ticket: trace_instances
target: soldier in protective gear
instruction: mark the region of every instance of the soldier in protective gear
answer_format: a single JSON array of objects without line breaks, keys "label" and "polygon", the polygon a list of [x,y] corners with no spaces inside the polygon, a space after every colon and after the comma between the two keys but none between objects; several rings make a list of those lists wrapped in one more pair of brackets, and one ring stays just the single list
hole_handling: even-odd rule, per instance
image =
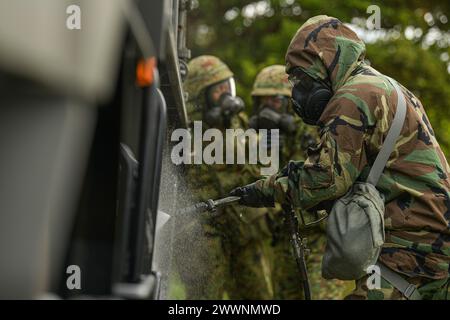
[{"label": "soldier in protective gear", "polygon": [[[320,142],[316,149],[309,150],[307,159],[303,162],[290,161],[290,176],[284,171],[233,191],[233,195],[241,196],[241,204],[251,206],[271,205],[288,202],[303,210],[314,210],[320,207],[327,207],[349,190],[355,181],[364,181],[391,125],[397,106],[397,93],[386,77],[364,62],[365,45],[353,31],[336,18],[325,16],[317,16],[308,20],[297,32],[288,48],[286,56],[286,69],[293,84],[293,99],[296,112],[307,122],[318,127]],[[450,170],[421,102],[407,88],[401,87],[407,103],[406,120],[399,139],[377,186],[385,200],[385,227],[386,239],[378,261],[413,285],[424,299],[449,299],[450,231]],[[383,279],[381,289],[369,290],[364,277],[356,281],[356,289],[348,298],[365,299],[405,299],[400,290]]]},{"label": "soldier in protective gear", "polygon": [[184,85],[185,90],[188,94],[188,112],[192,121],[201,120],[205,122],[209,127],[222,129],[237,125],[231,123],[234,119],[244,108],[244,104],[241,98],[236,95],[236,88],[233,74],[227,65],[217,58],[213,56],[206,56],[200,56],[190,61],[188,67],[189,72]]},{"label": "soldier in protective gear", "polygon": [[266,130],[276,129],[280,130],[280,145],[283,145],[282,140],[285,135],[293,134],[296,130],[295,120],[293,116],[287,112],[291,93],[291,89],[283,65],[275,65],[264,68],[256,77],[251,94],[253,101],[253,114],[249,120],[249,127],[256,129],[268,129]]},{"label": "soldier in protective gear", "polygon": [[[273,65],[262,69],[257,75],[251,93],[253,105],[252,114],[249,120],[249,127],[254,129],[279,130],[276,141],[271,141],[268,134],[266,140],[260,136],[260,148],[265,147],[270,148],[271,144],[278,143],[279,150],[280,164],[291,158],[303,159],[303,149],[299,139],[308,140],[303,137],[309,137],[309,142],[313,144],[314,140],[310,134],[306,132],[305,127],[300,119],[296,119],[289,111],[291,88],[283,65]],[[291,253],[288,235],[284,232],[283,223],[279,218],[281,207],[267,208],[266,219],[272,235],[271,250],[273,254],[273,261],[271,271],[273,282],[275,299],[304,299],[303,292],[295,280],[297,267]],[[253,179],[259,178],[258,165],[249,166],[245,167]]]},{"label": "soldier in protective gear", "polygon": [[[294,117],[290,103],[292,87],[289,82],[284,65],[272,65],[261,70],[256,77],[251,94],[253,101],[253,108],[249,123],[250,127],[257,129],[279,129],[280,165],[284,167],[289,159],[298,160],[304,160],[307,148],[315,146],[317,140],[313,128],[306,126],[299,117]],[[280,218],[282,216],[281,207],[277,206],[275,209],[267,208],[268,212],[267,219],[272,232],[272,249],[275,263],[273,264],[272,275],[274,286],[275,299],[304,299],[303,292],[296,279],[298,272],[296,262],[292,254],[288,235]],[[308,257],[308,266],[311,271],[310,277],[315,280],[312,289],[313,296],[317,298],[335,298],[342,294],[343,283],[339,281],[328,281],[320,279],[320,257],[324,250],[325,244],[325,238],[322,226],[317,226],[307,230],[311,253]],[[254,173],[253,178],[258,178],[257,167],[253,166]],[[260,147],[266,145],[261,142]]]},{"label": "soldier in protective gear", "polygon": [[[273,299],[273,288],[271,276],[271,258],[270,245],[271,235],[265,219],[265,210],[231,206],[221,209],[213,217],[207,214],[188,222],[183,221],[182,232],[178,236],[175,243],[175,263],[181,278],[185,285],[188,299],[221,299],[227,297],[233,299]],[[227,66],[217,58],[212,56],[201,56],[191,60],[188,65],[189,73],[184,85],[189,97],[188,115],[191,121],[203,120],[203,128],[216,128],[222,130],[244,128],[248,122],[245,113],[241,112],[243,108],[242,100],[235,95],[233,74]],[[221,164],[186,166],[189,191],[196,195],[194,202],[225,197],[230,189],[254,180],[241,166]]]},{"label": "soldier in protective gear", "polygon": [[[252,115],[249,120],[249,127],[256,129],[278,129],[281,154],[281,163],[296,156],[300,156],[307,148],[315,144],[315,140],[313,131],[308,129],[300,119],[294,117],[290,109],[291,89],[284,66],[280,65],[272,65],[261,70],[256,77],[251,94],[253,101],[253,106]],[[289,143],[285,142],[289,139]]]}]

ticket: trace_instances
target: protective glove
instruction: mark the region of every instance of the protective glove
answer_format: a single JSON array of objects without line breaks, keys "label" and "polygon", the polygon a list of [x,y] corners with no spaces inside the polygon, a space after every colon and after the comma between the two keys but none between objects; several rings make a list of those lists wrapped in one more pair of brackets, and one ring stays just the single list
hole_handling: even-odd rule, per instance
[{"label": "protective glove", "polygon": [[262,179],[258,181],[253,183],[242,187],[235,188],[230,192],[230,196],[236,196],[240,197],[239,204],[250,207],[260,208],[261,207],[275,207],[274,199],[273,195],[267,195],[262,192],[257,185],[262,183]]}]

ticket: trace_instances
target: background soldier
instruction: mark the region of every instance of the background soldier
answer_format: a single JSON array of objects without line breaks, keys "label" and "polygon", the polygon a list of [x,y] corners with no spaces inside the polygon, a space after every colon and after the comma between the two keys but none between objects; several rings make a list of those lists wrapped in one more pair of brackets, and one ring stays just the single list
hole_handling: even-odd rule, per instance
[{"label": "background soldier", "polygon": [[[280,166],[284,167],[289,159],[300,161],[305,159],[307,149],[314,146],[317,141],[317,136],[312,127],[308,126],[298,117],[294,117],[290,102],[292,88],[288,80],[284,65],[272,65],[261,70],[256,77],[251,94],[253,101],[253,108],[249,123],[250,127],[257,129],[279,129],[280,155]],[[267,218],[272,234],[272,249],[275,262],[272,271],[276,299],[303,299],[303,291],[298,282],[298,271],[296,263],[291,251],[291,245],[283,224],[281,208],[278,204],[275,208],[268,208]],[[324,251],[326,241],[323,226],[320,225],[303,231],[307,236],[311,252],[307,261],[312,284],[312,293],[314,298],[321,299],[339,298],[343,295],[344,281],[328,281],[321,278],[321,257]],[[253,180],[258,178],[259,170],[257,166],[249,166],[252,170]],[[264,146],[263,142],[260,146]]]},{"label": "background soldier", "polygon": [[[264,216],[266,209],[247,209],[237,206],[231,206],[222,209],[214,216],[206,214],[189,222],[183,221],[182,231],[175,244],[175,258],[178,271],[185,285],[188,299],[220,299],[226,297],[233,299],[273,299],[273,287],[270,273],[271,265],[270,241],[271,235]],[[189,95],[189,104],[188,111],[190,120],[203,120],[203,129],[216,128],[224,131],[228,128],[244,128],[248,118],[243,111],[243,101],[235,95],[235,86],[232,72],[222,61],[212,56],[201,56],[191,60],[188,65],[189,73],[184,85]],[[243,174],[242,166],[219,164],[207,165],[188,165],[187,170],[189,192],[195,195],[194,202],[225,197],[231,188],[250,182],[250,175]]]},{"label": "background soldier", "polygon": [[[289,109],[291,89],[284,66],[280,65],[273,65],[262,69],[256,77],[251,94],[253,103],[252,114],[249,120],[249,127],[256,129],[279,129],[279,135],[277,141],[272,141],[259,136],[261,140],[259,146],[270,148],[271,144],[278,143],[280,154],[280,166],[288,159],[293,158],[300,160],[304,158],[304,148],[308,147],[303,142],[311,143],[315,142],[311,135],[306,133],[304,125],[300,119],[295,119]],[[290,249],[289,237],[284,231],[283,222],[281,218],[281,207],[267,208],[266,219],[272,234],[271,250],[273,254],[273,262],[271,270],[274,288],[274,299],[304,299],[303,292],[296,279],[297,275],[297,267]],[[250,165],[245,168],[250,174],[252,181],[260,177],[259,173],[260,165]]]}]

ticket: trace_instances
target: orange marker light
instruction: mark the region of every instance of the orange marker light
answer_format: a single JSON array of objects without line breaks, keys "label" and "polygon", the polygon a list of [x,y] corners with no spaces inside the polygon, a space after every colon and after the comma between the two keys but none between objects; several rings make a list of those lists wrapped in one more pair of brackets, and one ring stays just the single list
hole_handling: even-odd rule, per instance
[{"label": "orange marker light", "polygon": [[144,87],[149,86],[153,83],[154,79],[154,69],[156,65],[156,61],[155,57],[150,57],[152,58],[142,59],[138,62],[136,69],[136,79],[137,83],[140,87]]}]

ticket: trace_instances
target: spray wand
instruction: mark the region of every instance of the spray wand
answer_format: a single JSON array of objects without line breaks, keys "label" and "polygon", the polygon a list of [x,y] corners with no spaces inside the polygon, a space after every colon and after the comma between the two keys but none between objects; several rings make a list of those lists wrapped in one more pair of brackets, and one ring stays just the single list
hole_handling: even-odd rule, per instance
[{"label": "spray wand", "polygon": [[178,210],[177,215],[189,215],[201,213],[206,212],[215,212],[218,208],[229,205],[238,201],[239,201],[240,197],[234,196],[230,196],[228,197],[216,200],[210,199],[204,202],[200,202],[191,206]]}]

